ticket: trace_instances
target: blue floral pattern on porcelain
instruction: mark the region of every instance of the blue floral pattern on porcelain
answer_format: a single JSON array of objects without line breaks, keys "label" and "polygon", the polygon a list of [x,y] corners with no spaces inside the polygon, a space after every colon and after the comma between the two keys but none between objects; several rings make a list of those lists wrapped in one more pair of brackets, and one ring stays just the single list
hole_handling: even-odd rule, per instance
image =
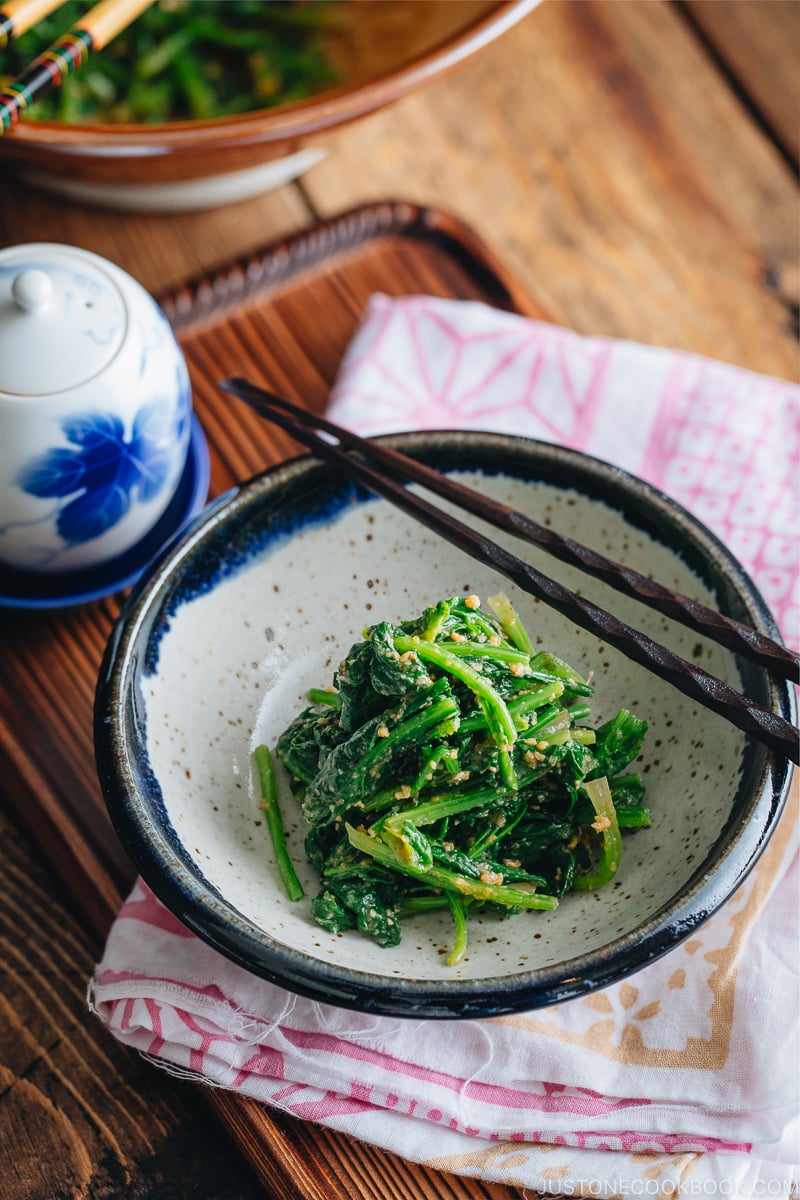
[{"label": "blue floral pattern on porcelain", "polygon": [[174,446],[183,443],[188,433],[190,410],[188,394],[170,412],[162,399],[153,401],[141,408],[135,416],[131,437],[126,441],[123,422],[113,412],[94,412],[73,415],[61,424],[67,440],[74,449],[55,447],[35,459],[20,472],[17,483],[27,493],[40,498],[60,498],[65,502],[59,507],[55,528],[67,544],[74,545],[100,536],[115,525],[128,511],[134,497],[144,502],[154,499],[165,484],[173,464]]}]

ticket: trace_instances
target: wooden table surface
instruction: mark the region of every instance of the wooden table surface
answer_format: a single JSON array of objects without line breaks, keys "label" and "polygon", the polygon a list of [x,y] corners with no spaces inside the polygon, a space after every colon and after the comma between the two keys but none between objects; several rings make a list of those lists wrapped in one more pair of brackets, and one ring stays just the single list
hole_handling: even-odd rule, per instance
[{"label": "wooden table surface", "polygon": [[[583,333],[618,336],[695,351],[789,380],[798,378],[798,178],[800,6],[795,0],[548,0],[503,38],[439,83],[325,140],[329,155],[299,182],[247,202],[205,213],[176,216],[135,216],[94,211],[58,201],[0,177],[0,246],[29,241],[64,241],[90,249],[116,262],[158,293],[360,202],[392,197],[432,205],[459,216],[477,230],[554,319]],[[0,838],[5,854],[0,889],[0,1189],[9,1200],[87,1197],[241,1200],[277,1194],[255,1178],[194,1087],[165,1076],[110,1039],[85,1009],[85,984],[102,942],[88,931],[63,882],[70,865],[43,862],[0,780]],[[485,1196],[511,1196],[507,1189],[486,1188]]]}]

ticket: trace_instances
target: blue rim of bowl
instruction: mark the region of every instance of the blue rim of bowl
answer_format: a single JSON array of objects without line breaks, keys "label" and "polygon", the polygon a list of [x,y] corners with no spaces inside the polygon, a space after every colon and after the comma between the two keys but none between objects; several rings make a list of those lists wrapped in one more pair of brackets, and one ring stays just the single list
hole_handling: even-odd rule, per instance
[{"label": "blue rim of bowl", "polygon": [[[204,877],[147,795],[156,785],[144,755],[139,760],[127,736],[131,716],[143,720],[137,689],[138,673],[146,669],[144,648],[160,618],[162,629],[184,597],[180,586],[188,581],[187,600],[198,593],[198,578],[187,566],[193,555],[223,539],[226,549],[251,520],[292,522],[309,496],[335,496],[351,486],[328,468],[306,455],[261,473],[215,501],[155,563],[130,596],[110,637],[98,680],[95,709],[95,751],[100,782],[113,825],[142,878],[172,913],[188,928],[224,956],[261,978],[317,1001],[377,1015],[435,1019],[494,1017],[567,1001],[623,979],[676,947],[724,904],[743,881],[764,850],[783,810],[792,777],[792,764],[747,736],[738,790],[731,804],[731,814],[716,842],[682,890],[637,929],[620,936],[599,949],[549,967],[516,973],[504,979],[439,981],[387,978],[317,960],[278,942],[241,915]],[[568,487],[609,504],[629,521],[675,551],[710,585],[722,610],[779,640],[780,635],[767,605],[743,567],[711,531],[664,493],[610,464],[575,451],[512,435],[440,430],[376,438],[444,470],[477,470]],[[740,658],[742,685],[753,698],[791,721],[796,720],[794,692],[788,684],[771,679],[766,671]],[[232,569],[244,568],[260,550],[254,544]]]},{"label": "blue rim of bowl", "polygon": [[59,574],[32,572],[0,566],[0,607],[35,609],[61,608],[90,602],[126,588],[137,582],[154,558],[202,509],[207,499],[210,477],[210,467],[208,445],[199,420],[193,414],[186,465],[172,500],[154,528],[129,551],[91,569]]}]

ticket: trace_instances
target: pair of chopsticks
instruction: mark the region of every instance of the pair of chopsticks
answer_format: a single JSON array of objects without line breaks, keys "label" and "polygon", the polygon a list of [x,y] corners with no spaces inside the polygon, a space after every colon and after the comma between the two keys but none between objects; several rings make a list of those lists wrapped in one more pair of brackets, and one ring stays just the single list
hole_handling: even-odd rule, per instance
[{"label": "pair of chopsticks", "polygon": [[[59,86],[67,75],[84,65],[90,54],[101,50],[152,4],[154,0],[101,0],[39,56],[14,80],[0,90],[0,135],[11,129],[38,98],[53,87]],[[4,5],[0,5],[0,49],[12,38],[20,36],[61,4],[64,0],[10,0]]]},{"label": "pair of chopsticks", "polygon": [[786,719],[762,706],[528,564],[472,528],[410,491],[404,484],[412,481],[498,528],[531,543],[768,669],[778,678],[800,682],[800,659],[788,649],[754,630],[605,557],[401,453],[361,437],[238,376],[220,382],[221,389],[243,401],[319,456],[343,469],[352,478],[417,518],[421,523],[505,576],[692,698],[795,763],[800,763],[800,739],[797,731]]}]

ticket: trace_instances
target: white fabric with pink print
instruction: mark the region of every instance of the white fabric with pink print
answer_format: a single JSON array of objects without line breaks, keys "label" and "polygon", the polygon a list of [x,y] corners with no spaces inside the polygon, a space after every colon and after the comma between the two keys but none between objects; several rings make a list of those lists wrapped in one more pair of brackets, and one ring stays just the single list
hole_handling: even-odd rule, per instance
[{"label": "white fabric with pink print", "polygon": [[[175,1072],[230,1089],[436,1168],[558,1195],[797,1196],[800,991],[798,841],[793,815],[788,812],[756,869],[725,907],[677,949],[618,985],[558,1006],[496,1020],[439,1022],[378,1018],[321,1005],[269,985],[226,960],[188,931],[139,882],[118,916],[90,986],[90,1003],[114,1035]],[[331,418],[367,434],[414,428],[481,428],[518,433],[576,447],[641,475],[693,511],[734,551],[754,578],[791,643],[798,644],[799,582],[797,539],[800,391],[796,386],[692,355],[577,334],[469,302],[375,296],[345,359],[331,400]]]}]

